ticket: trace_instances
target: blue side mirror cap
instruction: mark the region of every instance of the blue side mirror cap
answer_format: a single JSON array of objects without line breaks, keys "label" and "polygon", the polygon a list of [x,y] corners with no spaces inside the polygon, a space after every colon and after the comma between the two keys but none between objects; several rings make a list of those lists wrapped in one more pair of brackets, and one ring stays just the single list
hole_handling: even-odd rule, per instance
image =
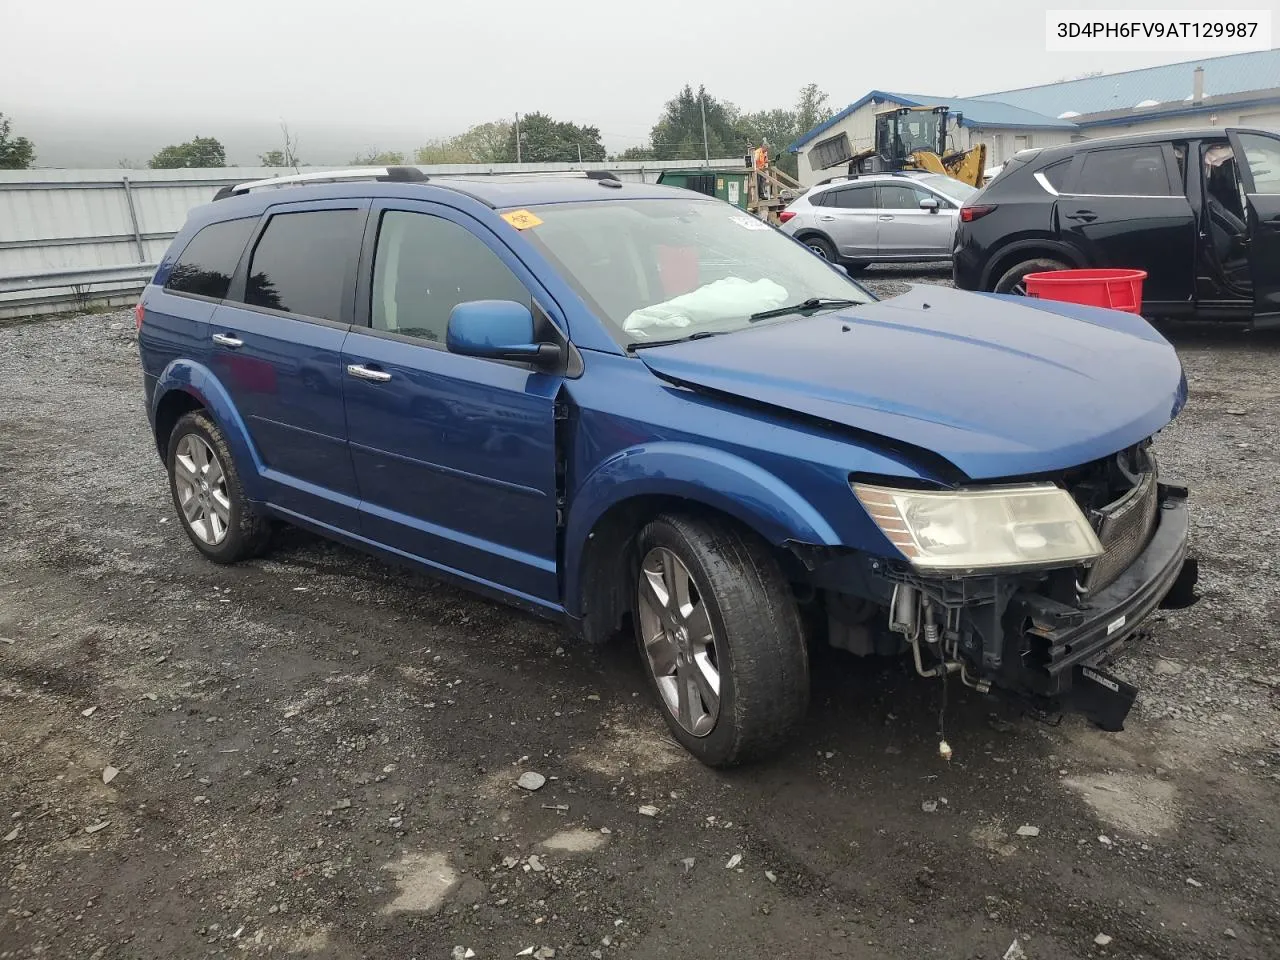
[{"label": "blue side mirror cap", "polygon": [[554,344],[540,343],[535,340],[533,316],[527,305],[505,300],[477,300],[457,304],[450,314],[446,337],[446,348],[453,353],[490,359],[544,362],[560,357],[560,348]]}]

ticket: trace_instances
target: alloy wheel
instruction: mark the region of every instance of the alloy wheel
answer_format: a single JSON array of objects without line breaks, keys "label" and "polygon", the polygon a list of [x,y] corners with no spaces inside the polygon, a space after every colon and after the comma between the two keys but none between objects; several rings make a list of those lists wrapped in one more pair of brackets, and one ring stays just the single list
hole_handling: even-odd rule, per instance
[{"label": "alloy wheel", "polygon": [[226,538],[229,529],[231,505],[223,466],[209,444],[197,434],[187,433],[179,440],[174,463],[174,481],[183,518],[194,534],[203,542],[216,547]]},{"label": "alloy wheel", "polygon": [[683,729],[693,736],[706,737],[715,728],[720,706],[722,657],[704,599],[688,569],[675,553],[664,547],[655,547],[644,557],[639,574],[639,617],[644,651],[658,690],[667,708]]}]

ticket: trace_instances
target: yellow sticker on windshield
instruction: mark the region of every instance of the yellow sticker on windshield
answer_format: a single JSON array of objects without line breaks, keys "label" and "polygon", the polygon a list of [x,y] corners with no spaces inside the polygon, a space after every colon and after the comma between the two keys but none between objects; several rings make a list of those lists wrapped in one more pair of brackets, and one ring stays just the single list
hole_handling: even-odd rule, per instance
[{"label": "yellow sticker on windshield", "polygon": [[544,222],[530,211],[522,209],[501,214],[502,218],[518,230],[522,230],[538,226]]}]

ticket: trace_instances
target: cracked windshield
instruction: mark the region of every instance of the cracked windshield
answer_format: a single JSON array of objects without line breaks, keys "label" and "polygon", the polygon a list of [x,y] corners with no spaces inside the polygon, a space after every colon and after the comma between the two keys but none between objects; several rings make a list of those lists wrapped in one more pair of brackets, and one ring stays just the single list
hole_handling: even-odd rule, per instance
[{"label": "cracked windshield", "polygon": [[536,208],[541,224],[523,231],[605,321],[623,344],[632,345],[734,331],[760,321],[775,321],[851,303],[867,303],[874,299],[867,291],[789,238],[737,208],[709,200],[659,199],[554,205]]}]

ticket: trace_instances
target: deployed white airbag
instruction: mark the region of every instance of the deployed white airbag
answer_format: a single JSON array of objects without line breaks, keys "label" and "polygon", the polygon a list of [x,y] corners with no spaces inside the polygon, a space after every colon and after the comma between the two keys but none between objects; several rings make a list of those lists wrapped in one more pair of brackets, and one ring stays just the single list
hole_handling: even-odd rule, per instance
[{"label": "deployed white airbag", "polygon": [[782,306],[788,297],[787,289],[769,279],[749,281],[736,277],[728,277],[710,283],[693,291],[660,303],[635,310],[624,320],[623,331],[642,338],[648,336],[650,330],[664,328],[683,328],[689,326],[726,320],[739,320],[754,313]]}]

